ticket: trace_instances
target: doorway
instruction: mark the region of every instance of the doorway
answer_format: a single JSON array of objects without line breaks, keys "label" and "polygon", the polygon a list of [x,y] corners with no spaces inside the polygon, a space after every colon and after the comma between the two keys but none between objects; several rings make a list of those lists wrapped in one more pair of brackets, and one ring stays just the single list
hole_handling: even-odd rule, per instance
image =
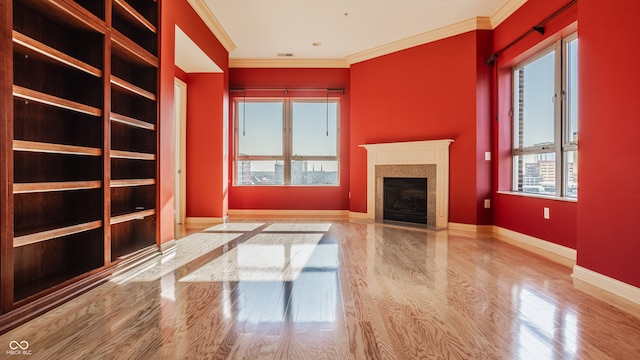
[{"label": "doorway", "polygon": [[186,138],[187,106],[187,84],[176,77],[174,83],[174,132],[175,136],[174,143],[174,156],[175,162],[174,169],[174,215],[176,224],[184,224],[186,216]]}]

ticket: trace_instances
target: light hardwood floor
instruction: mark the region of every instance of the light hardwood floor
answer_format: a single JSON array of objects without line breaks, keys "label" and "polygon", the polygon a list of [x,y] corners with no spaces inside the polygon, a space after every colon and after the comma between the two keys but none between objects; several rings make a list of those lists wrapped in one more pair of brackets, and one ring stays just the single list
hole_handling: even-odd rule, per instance
[{"label": "light hardwood floor", "polygon": [[[574,289],[568,268],[491,238],[468,237],[419,229],[348,220],[277,220],[259,219],[228,223],[193,232],[177,241],[177,250],[119,276],[107,283],[0,337],[0,358],[24,359],[461,359],[640,359],[640,320]],[[10,347],[26,341],[31,355],[10,355]]]}]

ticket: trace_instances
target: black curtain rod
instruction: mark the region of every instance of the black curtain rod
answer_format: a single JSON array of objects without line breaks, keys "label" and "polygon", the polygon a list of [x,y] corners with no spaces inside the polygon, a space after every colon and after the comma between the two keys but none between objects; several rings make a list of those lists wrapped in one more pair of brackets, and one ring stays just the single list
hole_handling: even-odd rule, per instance
[{"label": "black curtain rod", "polygon": [[503,48],[494,53],[488,58],[486,59],[486,63],[490,65],[494,65],[496,60],[503,52],[523,39],[533,32],[537,32],[544,35],[545,30],[544,25],[549,21],[568,9],[572,6],[577,3],[577,0],[573,0],[567,4],[563,7],[545,19],[537,25],[533,27],[523,34],[514,40]]},{"label": "black curtain rod", "polygon": [[286,93],[289,91],[318,91],[335,92],[339,92],[344,95],[345,88],[230,88],[229,91],[232,92],[258,91],[282,91]]}]

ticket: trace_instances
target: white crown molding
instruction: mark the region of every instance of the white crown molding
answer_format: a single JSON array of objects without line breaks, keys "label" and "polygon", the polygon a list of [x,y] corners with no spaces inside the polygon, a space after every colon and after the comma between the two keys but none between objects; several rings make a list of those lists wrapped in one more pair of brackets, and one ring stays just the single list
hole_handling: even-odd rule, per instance
[{"label": "white crown molding", "polygon": [[517,10],[529,0],[508,0],[502,4],[490,18],[491,23],[493,30]]},{"label": "white crown molding", "polygon": [[235,59],[231,58],[229,61],[229,68],[349,68],[349,63],[343,59],[298,59],[294,58],[274,59]]},{"label": "white crown molding", "polygon": [[236,49],[236,45],[235,44],[219,22],[210,9],[205,3],[204,0],[187,0],[188,2],[215,36],[229,53]]},{"label": "white crown molding", "polygon": [[488,17],[477,17],[475,18],[476,24],[476,26],[474,30],[493,30],[493,25],[492,27],[491,19]]},{"label": "white crown molding", "polygon": [[[229,68],[347,68],[352,64],[378,57],[461,34],[466,32],[478,30],[493,30],[529,0],[507,0],[489,17],[475,17],[416,35],[353,54],[349,55],[343,59],[229,59]],[[233,41],[216,18],[209,7],[205,4],[204,0],[187,0],[227,51],[231,53],[236,47]]]},{"label": "white crown molding", "polygon": [[476,30],[493,30],[491,19],[487,17],[475,17],[426,32],[367,50],[347,56],[346,59],[349,64],[353,64],[413,47],[436,41],[468,32]]}]

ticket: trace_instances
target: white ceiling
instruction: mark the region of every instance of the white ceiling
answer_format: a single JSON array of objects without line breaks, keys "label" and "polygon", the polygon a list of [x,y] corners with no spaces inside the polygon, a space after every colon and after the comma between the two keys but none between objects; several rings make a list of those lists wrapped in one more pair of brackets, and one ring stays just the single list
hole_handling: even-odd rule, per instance
[{"label": "white ceiling", "polygon": [[[294,59],[344,59],[409,38],[441,29],[454,24],[478,18],[485,18],[494,26],[495,18],[505,17],[504,11],[514,11],[527,0],[314,0],[189,0],[199,14],[207,22],[207,16],[202,16],[204,11],[210,20],[217,21],[223,36],[216,34],[220,39],[226,35],[231,45],[225,45],[230,52],[230,59],[281,59],[277,53],[294,53]],[[321,42],[321,47],[312,45]]]},{"label": "white ceiling", "polygon": [[223,72],[221,68],[211,60],[211,58],[180,28],[176,24],[175,29],[175,51],[174,64],[187,73],[219,73]]}]

